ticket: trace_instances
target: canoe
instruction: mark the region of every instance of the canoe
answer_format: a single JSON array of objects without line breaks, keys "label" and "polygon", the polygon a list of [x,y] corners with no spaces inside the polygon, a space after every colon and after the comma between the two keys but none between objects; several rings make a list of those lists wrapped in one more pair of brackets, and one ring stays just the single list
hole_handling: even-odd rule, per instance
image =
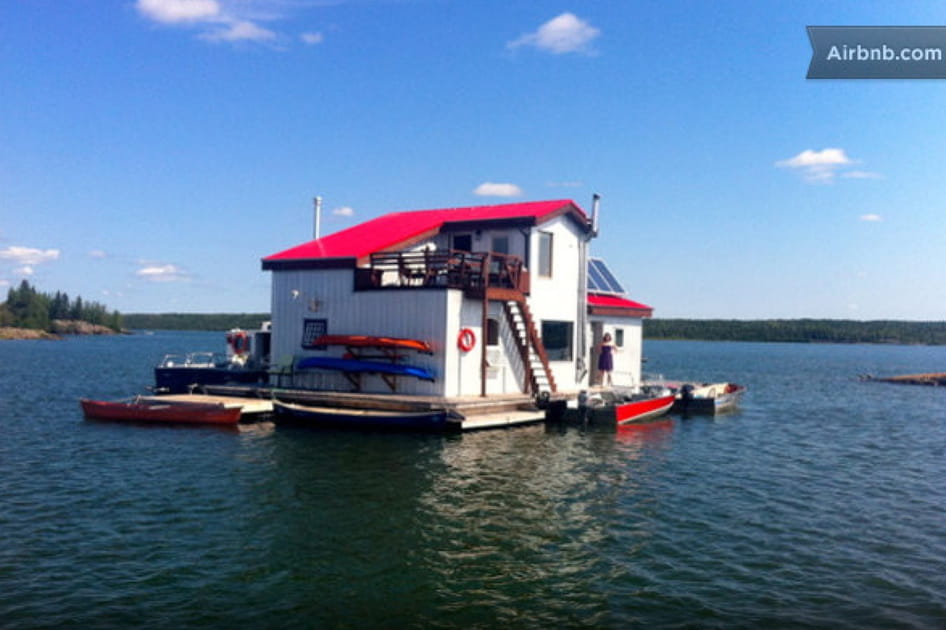
[{"label": "canoe", "polygon": [[411,376],[422,380],[435,381],[434,377],[427,369],[411,365],[330,357],[309,357],[298,361],[296,369],[321,369],[336,370],[349,373],[374,373],[399,376]]},{"label": "canoe", "polygon": [[178,423],[185,424],[221,424],[234,425],[239,422],[242,410],[238,407],[228,408],[218,404],[180,402],[168,403],[138,399],[130,401],[100,401],[85,399],[79,400],[86,419],[92,419],[143,422]]},{"label": "canoe", "polygon": [[308,406],[274,400],[273,405],[277,420],[281,419],[311,426],[364,429],[452,432],[460,430],[463,417],[458,413],[443,409],[416,411],[375,410]]},{"label": "canoe", "polygon": [[390,349],[413,350],[429,354],[433,353],[431,346],[426,342],[414,339],[358,335],[322,335],[311,344],[317,346],[340,345],[350,347],[364,347]]}]

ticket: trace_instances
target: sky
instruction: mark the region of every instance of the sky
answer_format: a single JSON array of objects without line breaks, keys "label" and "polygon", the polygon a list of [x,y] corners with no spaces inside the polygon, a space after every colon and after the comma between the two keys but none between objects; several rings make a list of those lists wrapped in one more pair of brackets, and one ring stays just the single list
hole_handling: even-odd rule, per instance
[{"label": "sky", "polygon": [[866,1],[653,0],[618,2],[515,0],[6,0],[0,4],[0,291],[26,280],[42,292],[62,291],[125,313],[269,311],[271,279],[259,260],[313,238],[313,197],[323,197],[323,236],[389,212],[568,198],[590,212],[592,194],[601,194],[601,234],[592,243],[592,255],[605,258],[634,300],[647,303],[658,318],[800,318],[946,320],[946,80],[806,80],[811,53],[806,26],[946,24],[946,5],[940,2]]}]

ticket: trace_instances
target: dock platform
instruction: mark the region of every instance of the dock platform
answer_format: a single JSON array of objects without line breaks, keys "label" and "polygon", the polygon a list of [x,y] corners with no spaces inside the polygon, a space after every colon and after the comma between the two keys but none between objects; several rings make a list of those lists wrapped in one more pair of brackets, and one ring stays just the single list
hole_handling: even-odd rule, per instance
[{"label": "dock platform", "polygon": [[536,407],[531,396],[523,394],[496,395],[485,398],[478,396],[444,398],[444,397],[323,391],[229,386],[206,386],[204,394],[165,395],[157,398],[187,400],[195,402],[209,402],[243,407],[244,416],[273,413],[272,398],[305,405],[345,408],[409,411],[421,411],[433,409],[448,409],[464,416],[461,428],[465,431],[507,427],[546,421],[546,411]]}]

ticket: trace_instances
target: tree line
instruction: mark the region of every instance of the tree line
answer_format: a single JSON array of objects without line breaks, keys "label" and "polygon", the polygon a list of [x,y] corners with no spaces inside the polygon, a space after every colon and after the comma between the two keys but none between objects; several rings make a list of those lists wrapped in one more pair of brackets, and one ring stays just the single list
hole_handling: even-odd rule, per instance
[{"label": "tree line", "polygon": [[19,286],[8,291],[6,303],[0,304],[0,326],[51,331],[54,320],[74,320],[107,327],[117,332],[121,330],[123,324],[122,317],[118,311],[110,311],[102,304],[92,301],[85,301],[79,296],[71,300],[66,293],[58,291],[53,294],[40,292],[24,279]]},{"label": "tree line", "polygon": [[651,319],[643,321],[643,334],[646,339],[661,339],[814,343],[882,343],[936,345],[946,345],[946,321],[912,321],[878,320],[870,321],[818,319],[727,320]]},{"label": "tree line", "polygon": [[211,314],[189,313],[163,313],[159,314],[126,314],[123,319],[126,327],[130,329],[141,330],[188,330],[211,331],[224,331],[234,328],[240,328],[250,330],[258,329],[263,322],[270,319],[270,314]]}]

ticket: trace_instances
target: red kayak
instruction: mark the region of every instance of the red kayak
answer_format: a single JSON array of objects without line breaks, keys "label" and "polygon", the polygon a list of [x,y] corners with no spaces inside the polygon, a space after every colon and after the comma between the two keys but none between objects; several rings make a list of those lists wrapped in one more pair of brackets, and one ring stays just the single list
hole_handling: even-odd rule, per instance
[{"label": "red kayak", "polygon": [[414,350],[424,353],[433,354],[432,349],[428,343],[420,340],[412,339],[360,335],[322,335],[313,342],[314,346],[333,345],[341,345],[351,347],[364,347],[390,349]]},{"label": "red kayak", "polygon": [[151,400],[136,399],[130,402],[108,401],[100,401],[81,399],[80,403],[86,418],[105,420],[194,424],[218,424],[234,425],[238,423],[241,415],[241,409],[237,407],[228,408],[220,404],[180,402],[167,403]]}]

